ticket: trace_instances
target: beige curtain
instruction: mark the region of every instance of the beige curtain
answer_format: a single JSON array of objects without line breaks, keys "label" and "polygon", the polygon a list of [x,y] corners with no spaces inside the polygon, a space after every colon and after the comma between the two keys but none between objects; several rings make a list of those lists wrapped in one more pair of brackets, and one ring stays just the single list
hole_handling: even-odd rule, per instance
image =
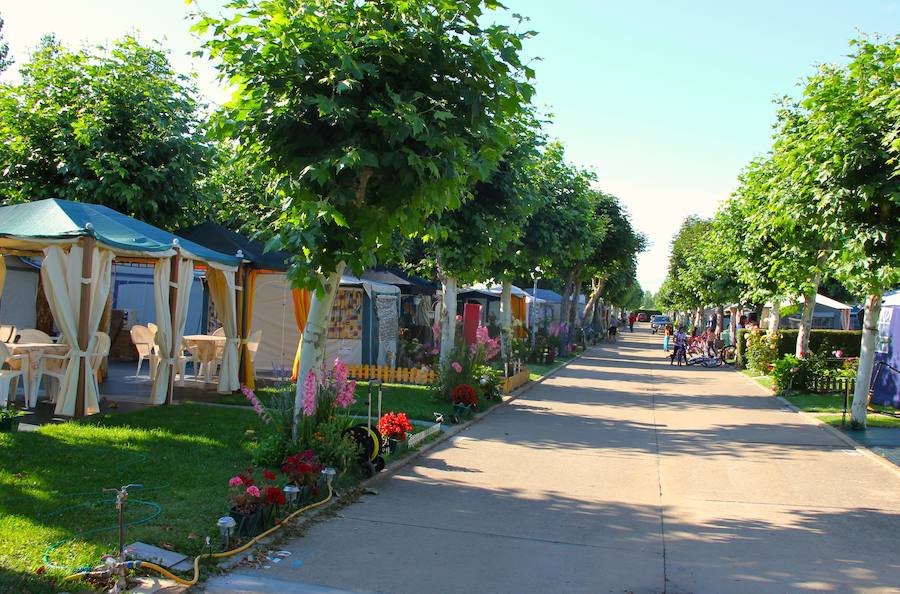
[{"label": "beige curtain", "polygon": [[170,378],[174,372],[174,366],[178,353],[172,349],[172,344],[181,345],[185,325],[191,285],[193,280],[193,261],[189,259],[181,259],[178,265],[177,291],[174,321],[170,313],[169,291],[171,278],[171,260],[161,259],[156,262],[154,273],[154,292],[157,330],[156,341],[159,354],[156,373],[151,391],[150,403],[156,405],[165,404]]},{"label": "beige curtain", "polygon": [[[74,416],[75,412],[75,403],[78,381],[80,359],[89,355],[94,347],[96,335],[110,290],[113,252],[95,247],[92,251],[92,273],[90,278],[82,278],[82,248],[74,245],[67,254],[59,246],[51,246],[44,249],[44,260],[41,271],[45,293],[56,323],[70,349],[65,376],[61,384],[55,411],[58,415]],[[81,313],[80,295],[82,282],[90,285],[90,299],[88,304],[88,333],[91,338],[85,351],[81,351],[78,342],[78,323]],[[99,396],[96,383],[90,378],[94,371],[88,365],[88,375],[84,378],[85,414],[99,413]]]},{"label": "beige curtain", "polygon": [[218,393],[230,393],[240,388],[238,361],[238,349],[240,342],[237,330],[236,292],[235,283],[235,273],[209,268],[207,272],[207,278],[210,294],[214,304],[217,315],[222,323],[226,340],[219,377]]},{"label": "beige curtain", "polygon": [[0,253],[0,297],[2,297],[3,292],[5,284],[6,272],[5,256]]}]

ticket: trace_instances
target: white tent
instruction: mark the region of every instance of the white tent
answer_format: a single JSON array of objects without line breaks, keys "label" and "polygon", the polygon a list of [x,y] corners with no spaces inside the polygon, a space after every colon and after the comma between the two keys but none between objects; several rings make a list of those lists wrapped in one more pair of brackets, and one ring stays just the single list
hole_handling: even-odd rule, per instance
[{"label": "white tent", "polygon": [[[840,302],[823,295],[817,293],[812,325],[813,329],[836,329],[849,330],[851,325],[851,318],[852,306]],[[767,323],[772,305],[771,301],[764,305],[762,317],[762,327]],[[785,299],[781,304],[782,308],[803,304],[803,297],[799,299]],[[789,327],[793,316],[782,317],[782,327]]]}]

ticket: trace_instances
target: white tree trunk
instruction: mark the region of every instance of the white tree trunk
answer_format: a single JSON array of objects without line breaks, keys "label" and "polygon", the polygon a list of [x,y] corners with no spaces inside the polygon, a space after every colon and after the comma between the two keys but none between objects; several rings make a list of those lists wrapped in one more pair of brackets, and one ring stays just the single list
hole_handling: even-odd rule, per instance
[{"label": "white tree trunk", "polygon": [[773,333],[779,330],[781,318],[780,311],[780,298],[774,296],[772,302],[772,307],[770,308],[768,326],[768,333]]},{"label": "white tree trunk", "polygon": [[881,310],[882,294],[868,294],[865,305],[859,364],[851,411],[851,423],[856,426],[866,427],[866,422],[869,391],[875,360],[875,351],[877,340],[878,323]]},{"label": "white tree trunk", "polygon": [[717,318],[715,331],[717,337],[721,335],[723,329],[724,307],[725,306],[719,305],[716,310],[716,316]]},{"label": "white tree trunk", "polygon": [[441,338],[440,361],[442,366],[448,363],[453,350],[455,346],[455,338],[457,307],[457,279],[454,277],[442,276],[441,281],[442,282],[443,304],[441,315]]},{"label": "white tree trunk", "polygon": [[800,326],[798,332],[795,355],[799,358],[809,351],[809,344],[812,322],[816,301],[816,297],[820,279],[817,274],[813,280],[813,286],[804,296],[804,303]]},{"label": "white tree trunk", "polygon": [[703,309],[701,306],[697,306],[694,315],[694,320],[693,324],[695,328],[698,332],[703,329],[704,320],[703,317]]},{"label": "white tree trunk", "polygon": [[740,308],[732,308],[730,318],[730,328],[731,344],[736,347],[738,338],[737,331],[738,319]]},{"label": "white tree trunk", "polygon": [[512,309],[511,294],[512,282],[504,280],[502,284],[500,307],[501,341],[501,347],[502,357],[504,361],[508,360],[510,355],[510,341],[512,337]]},{"label": "white tree trunk", "polygon": [[592,280],[592,292],[587,302],[583,311],[582,322],[583,327],[590,327],[593,322],[594,317],[594,313],[605,283],[602,281],[596,280]]},{"label": "white tree trunk", "polygon": [[297,437],[298,420],[301,412],[304,381],[310,371],[321,367],[324,359],[328,324],[333,303],[340,284],[341,277],[345,267],[344,263],[340,262],[336,270],[324,280],[325,292],[321,297],[318,291],[313,293],[307,318],[301,341],[301,352],[298,370],[298,377],[295,394],[293,434],[295,441]]}]

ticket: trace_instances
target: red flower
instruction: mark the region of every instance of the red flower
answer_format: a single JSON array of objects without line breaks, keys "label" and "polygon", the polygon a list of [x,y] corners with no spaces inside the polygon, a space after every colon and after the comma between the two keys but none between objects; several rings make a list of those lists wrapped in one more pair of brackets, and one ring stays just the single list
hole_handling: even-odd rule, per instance
[{"label": "red flower", "polygon": [[268,503],[273,504],[283,505],[286,500],[284,494],[280,488],[271,486],[265,488],[265,496]]},{"label": "red flower", "polygon": [[263,473],[264,477],[269,480],[273,481],[276,479],[276,475],[267,469],[265,469]]},{"label": "red flower", "polygon": [[413,430],[413,427],[409,421],[405,412],[395,413],[391,411],[382,416],[378,423],[378,429],[380,434],[384,437],[397,439],[402,441],[406,439],[406,433]]},{"label": "red flower", "polygon": [[467,384],[461,384],[456,386],[451,393],[451,398],[454,403],[469,405],[477,405],[477,397],[473,388]]},{"label": "red flower", "polygon": [[323,467],[315,453],[309,449],[305,451],[288,457],[284,461],[282,468],[282,473],[289,477],[298,486],[304,485],[313,486],[317,478]]}]

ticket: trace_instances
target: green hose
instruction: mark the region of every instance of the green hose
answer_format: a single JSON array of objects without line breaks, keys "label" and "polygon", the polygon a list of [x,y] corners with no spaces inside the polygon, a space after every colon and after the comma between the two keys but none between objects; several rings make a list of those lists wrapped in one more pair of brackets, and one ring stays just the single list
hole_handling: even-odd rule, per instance
[{"label": "green hose", "polygon": [[[118,523],[109,526],[105,526],[75,533],[62,539],[48,547],[44,552],[43,561],[46,567],[54,569],[61,569],[72,572],[89,571],[91,567],[75,568],[54,564],[50,559],[51,553],[66,543],[81,537],[118,529]],[[153,510],[150,514],[137,520],[133,520],[125,523],[126,527],[136,526],[148,523],[160,516],[163,508],[155,502],[137,499],[128,499],[129,505],[136,504],[148,506]],[[66,507],[45,515],[50,516],[59,515],[71,510],[100,503],[116,504],[115,498],[108,498],[89,501]]]}]

